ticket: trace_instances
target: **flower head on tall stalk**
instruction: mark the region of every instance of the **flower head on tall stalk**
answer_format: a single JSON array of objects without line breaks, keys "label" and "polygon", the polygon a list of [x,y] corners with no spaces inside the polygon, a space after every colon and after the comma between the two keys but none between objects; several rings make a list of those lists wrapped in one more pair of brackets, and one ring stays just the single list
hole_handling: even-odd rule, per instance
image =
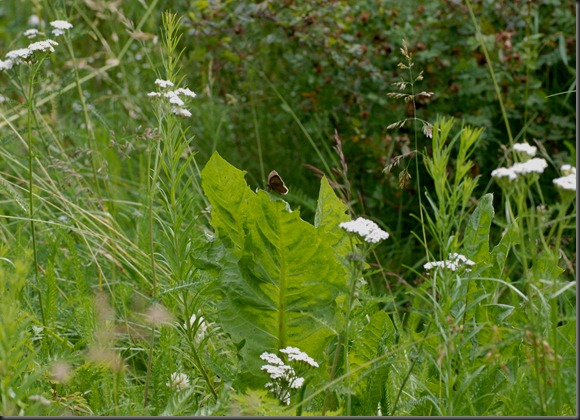
[{"label": "flower head on tall stalk", "polygon": [[265,352],[260,355],[260,358],[269,363],[262,366],[261,369],[267,372],[272,381],[265,384],[267,389],[271,392],[285,405],[290,405],[290,398],[293,391],[302,388],[305,383],[304,377],[298,375],[297,370],[304,370],[304,368],[315,368],[320,367],[318,363],[304,352],[297,348],[290,346],[280,350],[280,352],[287,355],[288,365],[279,357],[272,353]]},{"label": "flower head on tall stalk", "polygon": [[[41,72],[43,63],[59,44],[50,39],[30,43],[27,47],[13,50],[6,53],[5,60],[0,60],[0,71],[10,72],[9,75],[13,72],[18,72],[18,76],[13,79],[19,82],[25,81],[21,87],[23,95],[26,99],[27,111],[27,138],[28,160],[28,190],[29,217],[33,251],[33,263],[36,282],[39,278],[36,239],[34,217],[35,219],[33,176],[33,137],[32,130],[35,112],[36,112],[35,101],[34,87],[36,83],[36,79]],[[42,294],[39,289],[38,295],[40,311],[43,324],[46,324]]]},{"label": "flower head on tall stalk", "polygon": [[[338,347],[342,347],[341,340],[343,344],[346,378],[346,387],[350,388],[349,338],[351,323],[351,313],[358,295],[357,288],[366,283],[362,275],[365,268],[364,262],[374,247],[381,241],[389,238],[389,234],[383,230],[373,221],[360,217],[356,219],[346,222],[340,223],[339,226],[351,235],[351,239],[362,239],[362,249],[361,253],[354,253],[347,256],[349,263],[350,272],[349,291],[345,304],[345,321],[343,333],[339,337],[339,342]],[[351,396],[350,391],[347,391],[346,415],[350,415],[351,405]],[[339,357],[340,351],[337,351],[335,357]],[[354,242],[350,242],[354,247]]]},{"label": "flower head on tall stalk", "polygon": [[193,114],[185,107],[187,98],[196,98],[196,93],[187,88],[182,88],[172,89],[175,85],[170,80],[156,79],[155,83],[160,89],[160,91],[153,91],[148,93],[148,97],[161,100],[163,104],[169,107],[173,114],[183,117],[189,117]]}]

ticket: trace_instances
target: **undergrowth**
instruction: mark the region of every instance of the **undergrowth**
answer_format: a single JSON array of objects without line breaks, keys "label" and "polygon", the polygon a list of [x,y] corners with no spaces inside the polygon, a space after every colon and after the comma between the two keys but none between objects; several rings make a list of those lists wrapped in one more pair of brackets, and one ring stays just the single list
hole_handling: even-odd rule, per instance
[{"label": "undergrowth", "polygon": [[[243,170],[224,158],[235,145],[203,144],[194,132],[210,133],[215,140],[232,129],[224,115],[211,65],[196,93],[184,61],[189,58],[182,32],[197,17],[163,13],[158,35],[142,31],[162,3],[154,1],[146,8],[128,1],[126,9],[62,2],[63,7],[33,1],[39,38],[53,43],[37,45],[22,31],[2,47],[1,79],[5,87],[0,106],[0,330],[0,414],[5,415],[171,415],[250,415],[441,416],[576,415],[575,160],[567,154],[554,155],[539,141],[530,146],[525,129],[513,136],[494,64],[470,1],[465,3],[494,86],[509,140],[494,152],[503,156],[492,173],[475,172],[487,130],[448,115],[424,116],[420,105],[437,93],[422,89],[426,81],[406,40],[401,43],[400,75],[387,99],[406,104],[407,116],[395,122],[383,120],[384,130],[406,136],[381,164],[350,160],[349,141],[336,129],[325,143],[325,122],[316,127],[294,107],[293,97],[259,65],[252,68],[250,85],[262,87],[248,92],[250,122],[258,163]],[[287,181],[288,194],[279,194],[268,183],[270,122],[260,113],[263,90],[285,112],[281,120],[291,121],[302,135],[301,153],[314,156],[308,169],[319,176],[314,195],[296,185],[296,177],[286,178],[283,166],[276,168]],[[367,198],[358,189],[358,172],[370,165],[385,176],[395,175],[398,191],[416,191],[418,205],[410,215],[366,211]],[[99,51],[87,41],[91,36],[104,47]],[[254,12],[268,14],[266,4]]]}]

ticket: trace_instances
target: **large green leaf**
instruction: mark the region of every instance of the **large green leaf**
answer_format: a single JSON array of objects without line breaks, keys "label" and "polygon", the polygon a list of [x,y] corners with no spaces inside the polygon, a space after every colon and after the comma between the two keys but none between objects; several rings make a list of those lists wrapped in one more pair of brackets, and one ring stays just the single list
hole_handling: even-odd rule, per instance
[{"label": "large green leaf", "polygon": [[244,180],[245,171],[239,170],[223,159],[218,153],[214,153],[209,160],[201,173],[202,181],[202,187],[212,206],[212,224],[221,240],[227,245],[241,248],[245,237],[243,229],[248,208],[247,201],[254,194]]},{"label": "large green leaf", "polygon": [[[262,363],[258,356],[265,351],[274,352],[287,346],[298,347],[320,362],[326,342],[337,333],[333,327],[336,309],[335,298],[345,290],[347,281],[345,268],[331,246],[334,238],[328,231],[316,228],[299,217],[299,212],[290,210],[284,201],[264,191],[251,192],[243,180],[244,173],[234,168],[215,154],[202,173],[202,185],[212,206],[212,224],[216,229],[219,238],[225,238],[236,245],[236,249],[226,249],[218,276],[222,288],[223,298],[220,303],[220,320],[224,329],[238,342],[246,343],[241,350],[245,370],[244,385],[262,385],[268,378],[259,370]],[[225,181],[231,188],[223,187]],[[337,225],[334,230],[342,231]]]},{"label": "large green leaf", "polygon": [[323,230],[331,240],[333,249],[340,255],[344,256],[352,250],[348,236],[340,229],[336,229],[339,224],[350,220],[350,218],[346,213],[348,209],[344,203],[336,196],[326,177],[322,177],[321,182],[317,208],[314,220],[314,225],[319,229]]}]

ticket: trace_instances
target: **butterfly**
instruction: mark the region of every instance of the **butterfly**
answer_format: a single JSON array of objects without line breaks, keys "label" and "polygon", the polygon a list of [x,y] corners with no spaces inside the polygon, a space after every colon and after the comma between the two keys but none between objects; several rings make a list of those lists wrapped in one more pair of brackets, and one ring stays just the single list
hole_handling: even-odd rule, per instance
[{"label": "butterfly", "polygon": [[289,191],[284,182],[275,170],[274,170],[269,173],[268,178],[268,187],[273,191],[277,193],[282,195],[286,195]]}]

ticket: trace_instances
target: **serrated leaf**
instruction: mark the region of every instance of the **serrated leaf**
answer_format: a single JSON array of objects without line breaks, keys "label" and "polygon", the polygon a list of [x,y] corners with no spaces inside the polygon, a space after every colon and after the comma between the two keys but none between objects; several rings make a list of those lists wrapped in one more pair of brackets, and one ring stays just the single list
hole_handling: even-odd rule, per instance
[{"label": "serrated leaf", "polygon": [[[202,176],[218,177],[230,187],[215,186],[215,179],[201,181],[212,207],[212,224],[218,231],[219,239],[228,238],[237,248],[228,248],[220,261],[220,270],[217,277],[221,284],[223,298],[219,305],[220,320],[224,329],[237,342],[245,341],[245,346],[239,351],[243,358],[243,386],[263,385],[268,377],[259,369],[264,362],[258,356],[265,351],[274,352],[287,346],[298,347],[320,362],[324,349],[330,337],[337,333],[332,327],[337,308],[335,302],[337,295],[345,290],[347,272],[330,245],[336,236],[325,230],[316,228],[299,217],[299,212],[289,210],[286,203],[264,191],[251,192],[243,179],[244,174],[214,155],[202,172]],[[342,230],[336,225],[335,230]]]},{"label": "serrated leaf", "polygon": [[351,251],[351,247],[349,239],[342,229],[338,228],[340,223],[350,221],[350,217],[346,213],[348,209],[344,204],[336,195],[325,176],[321,180],[319,195],[314,221],[314,226],[326,233],[332,247],[338,255],[345,256]]},{"label": "serrated leaf", "polygon": [[382,401],[385,394],[386,378],[388,370],[385,359],[363,368],[363,366],[386,352],[395,343],[395,328],[388,314],[383,311],[377,311],[370,318],[370,322],[364,327],[354,343],[349,356],[353,383],[356,383],[355,390],[360,406],[356,407],[357,415],[375,415],[378,403]]},{"label": "serrated leaf", "polygon": [[247,203],[250,197],[254,194],[244,180],[245,171],[239,170],[231,165],[215,152],[208,161],[201,173],[202,180],[201,184],[205,194],[211,203],[212,224],[221,240],[228,246],[242,247],[245,235],[243,229],[247,211]]}]

